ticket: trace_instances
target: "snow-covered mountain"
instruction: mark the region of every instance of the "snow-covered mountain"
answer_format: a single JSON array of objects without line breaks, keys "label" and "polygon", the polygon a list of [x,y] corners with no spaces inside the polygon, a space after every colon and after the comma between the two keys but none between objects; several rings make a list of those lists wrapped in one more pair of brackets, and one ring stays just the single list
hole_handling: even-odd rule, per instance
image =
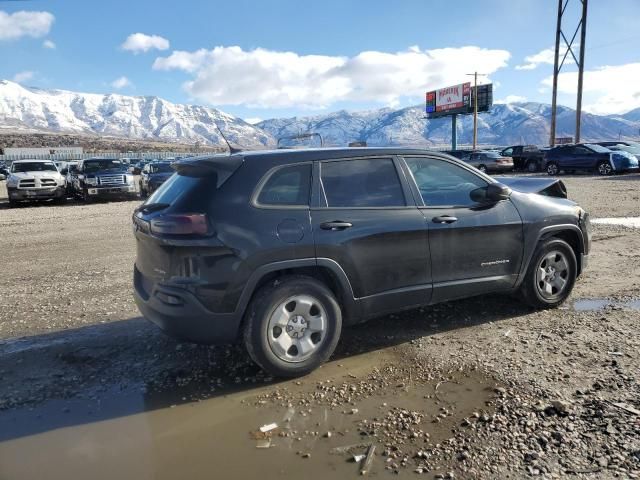
[{"label": "snow-covered mountain", "polygon": [[[257,125],[276,138],[307,132],[321,133],[326,145],[345,145],[352,141],[366,141],[370,146],[393,145],[410,145],[421,146],[448,145],[451,140],[451,118],[425,120],[423,105],[396,110],[384,109],[374,111],[358,112],[340,111],[324,115],[266,120]],[[528,102],[509,104],[497,104],[492,107],[491,112],[479,114],[478,133],[479,143],[500,145],[526,143],[543,145],[548,143],[551,112],[551,105]],[[620,137],[637,138],[640,125],[640,111],[633,111],[623,116],[599,116],[583,112],[582,121],[582,137],[583,141],[609,139],[616,139]],[[575,110],[559,105],[557,119],[557,137],[571,137],[575,130]],[[472,142],[473,116],[458,117],[458,143],[467,144]]]},{"label": "snow-covered mountain", "polygon": [[[426,120],[422,105],[398,109],[387,108],[360,112],[339,111],[315,116],[272,119],[253,125],[214,108],[172,103],[157,97],[88,94],[59,90],[45,90],[25,87],[10,81],[0,80],[0,131],[80,133],[137,139],[209,145],[225,146],[217,126],[233,144],[247,148],[273,147],[279,137],[309,132],[321,133],[326,145],[344,146],[353,141],[365,141],[372,146],[395,145],[418,146],[449,145],[451,140],[451,122],[449,118]],[[494,105],[489,113],[480,114],[478,127],[479,143],[499,145],[527,143],[543,145],[548,143],[551,106],[546,104],[527,102]],[[586,141],[623,138],[637,138],[640,128],[640,108],[622,115],[601,116],[583,113],[582,124],[582,139]],[[558,106],[557,137],[572,137],[575,129],[575,110],[566,107]],[[469,115],[458,118],[458,142],[463,145],[472,143],[473,118]]]},{"label": "snow-covered mountain", "polygon": [[218,130],[220,128],[229,141],[243,147],[254,148],[274,145],[274,139],[266,132],[238,118],[213,108],[192,105],[174,104],[158,97],[90,94],[59,90],[45,90],[25,87],[10,81],[0,80],[0,126],[3,130],[93,134],[109,136],[120,136],[134,139],[155,140],[193,144],[224,146],[224,142]]}]

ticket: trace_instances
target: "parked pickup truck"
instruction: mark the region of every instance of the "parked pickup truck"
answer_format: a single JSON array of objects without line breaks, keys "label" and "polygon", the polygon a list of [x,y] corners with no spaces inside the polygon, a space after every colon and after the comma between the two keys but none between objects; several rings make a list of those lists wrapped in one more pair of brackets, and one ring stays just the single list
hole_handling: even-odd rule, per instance
[{"label": "parked pickup truck", "polygon": [[129,174],[126,166],[117,159],[99,158],[91,158],[80,161],[75,171],[71,172],[71,179],[73,192],[75,196],[87,201],[99,198],[136,198],[137,194],[133,175]]},{"label": "parked pickup truck", "polygon": [[527,170],[530,172],[536,172],[542,170],[544,163],[544,154],[536,145],[517,145],[505,148],[499,153],[503,156],[508,157],[513,157],[514,170]]},{"label": "parked pickup truck", "polygon": [[9,205],[13,206],[20,201],[51,200],[64,201],[65,197],[65,178],[60,173],[52,161],[44,160],[20,160],[12,162],[7,180],[7,189]]}]

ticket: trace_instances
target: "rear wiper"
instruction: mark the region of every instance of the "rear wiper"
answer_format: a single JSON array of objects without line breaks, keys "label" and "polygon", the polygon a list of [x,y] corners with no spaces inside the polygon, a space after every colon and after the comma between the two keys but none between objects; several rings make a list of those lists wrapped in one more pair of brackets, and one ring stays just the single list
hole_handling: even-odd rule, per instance
[{"label": "rear wiper", "polygon": [[152,203],[148,204],[144,204],[136,210],[145,213],[152,213],[152,212],[164,209],[170,206],[170,204],[166,203]]}]

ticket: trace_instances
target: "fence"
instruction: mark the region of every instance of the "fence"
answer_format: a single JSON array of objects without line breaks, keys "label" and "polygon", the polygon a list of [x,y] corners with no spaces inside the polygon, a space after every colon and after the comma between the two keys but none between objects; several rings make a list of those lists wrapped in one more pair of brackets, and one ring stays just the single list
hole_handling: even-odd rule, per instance
[{"label": "fence", "polygon": [[225,150],[212,151],[186,152],[159,151],[145,152],[123,152],[110,151],[95,153],[69,154],[26,154],[0,155],[0,162],[12,162],[18,160],[36,159],[39,160],[64,161],[75,161],[90,158],[115,158],[120,159],[124,158],[137,160],[148,159],[162,159],[189,156],[200,155],[208,153],[219,153]]}]

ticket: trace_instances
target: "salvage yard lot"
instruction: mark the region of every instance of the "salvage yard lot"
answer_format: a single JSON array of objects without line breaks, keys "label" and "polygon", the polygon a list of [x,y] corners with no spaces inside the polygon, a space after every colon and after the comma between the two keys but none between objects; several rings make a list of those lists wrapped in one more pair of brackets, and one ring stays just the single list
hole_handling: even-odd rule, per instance
[{"label": "salvage yard lot", "polygon": [[[589,268],[580,279],[568,303],[559,310],[534,312],[512,299],[495,296],[465,300],[380,318],[345,331],[333,362],[301,380],[274,383],[246,360],[240,348],[196,346],[176,342],[139,317],[130,289],[135,246],[129,219],[138,202],[47,205],[7,209],[5,183],[0,181],[0,479],[35,478],[46,468],[47,478],[232,478],[287,478],[303,474],[310,478],[357,476],[358,469],[343,456],[329,455],[332,447],[363,442],[378,444],[373,469],[378,478],[390,477],[385,470],[398,471],[401,476],[452,474],[457,478],[521,478],[529,475],[560,476],[571,473],[576,478],[640,478],[640,410],[640,229],[595,224]],[[595,218],[640,216],[640,174],[615,177],[562,176],[570,195]],[[281,424],[269,449],[258,449],[250,432],[273,421]],[[284,428],[281,420],[293,409],[293,417]],[[406,428],[396,427],[398,417]]]}]

